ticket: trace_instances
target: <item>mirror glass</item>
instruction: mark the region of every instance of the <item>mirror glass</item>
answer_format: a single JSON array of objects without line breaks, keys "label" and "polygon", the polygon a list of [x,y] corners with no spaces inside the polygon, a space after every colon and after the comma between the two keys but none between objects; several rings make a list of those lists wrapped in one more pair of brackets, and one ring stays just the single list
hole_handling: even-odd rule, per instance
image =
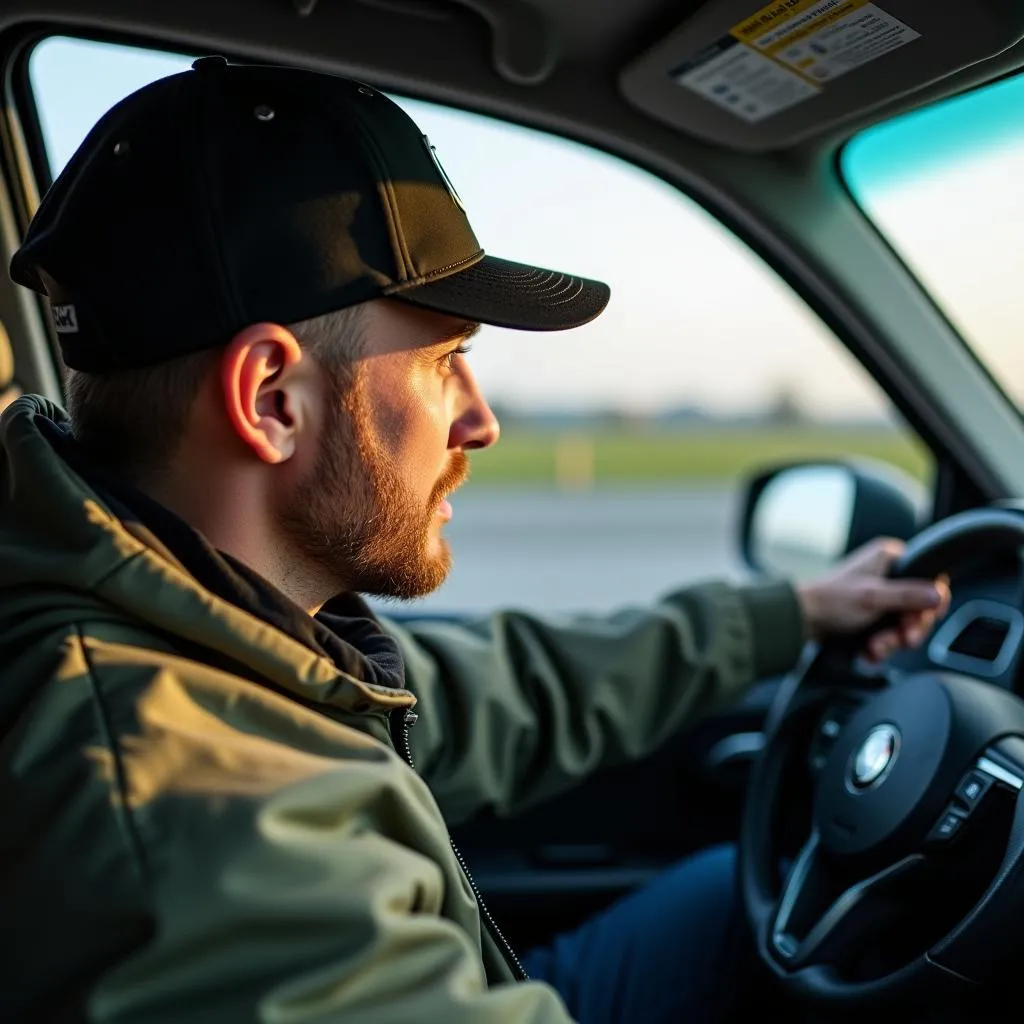
[{"label": "mirror glass", "polygon": [[803,581],[821,574],[847,551],[856,495],[856,479],[847,467],[830,465],[808,465],[783,470],[767,484],[757,500],[750,527],[750,554],[756,567],[771,575]]}]

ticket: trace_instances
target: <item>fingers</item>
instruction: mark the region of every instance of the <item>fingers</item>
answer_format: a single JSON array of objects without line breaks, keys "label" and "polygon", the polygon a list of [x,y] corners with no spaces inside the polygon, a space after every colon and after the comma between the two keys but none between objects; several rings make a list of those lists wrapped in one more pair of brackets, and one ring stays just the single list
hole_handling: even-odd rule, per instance
[{"label": "fingers", "polygon": [[[948,576],[942,575],[935,580],[934,589],[938,596],[938,602],[934,607],[924,610],[912,610],[902,614],[899,628],[880,631],[869,640],[867,648],[868,657],[875,661],[884,661],[902,647],[915,648],[921,645],[931,632],[938,620],[946,614],[950,605],[951,595]],[[927,590],[928,584],[919,584]]]},{"label": "fingers", "polygon": [[866,545],[862,550],[866,556],[866,563],[863,567],[870,573],[881,576],[885,576],[891,567],[905,551],[905,542],[892,538],[879,538]]},{"label": "fingers", "polygon": [[898,650],[905,648],[915,648],[920,646],[931,632],[938,617],[933,611],[925,613],[912,613],[904,616],[898,629],[883,630],[871,637],[867,646],[867,652],[871,660],[884,661]]},{"label": "fingers", "polygon": [[936,583],[920,580],[878,580],[864,592],[864,598],[871,611],[881,614],[889,612],[920,612],[939,609],[943,603],[943,593]]},{"label": "fingers", "polygon": [[866,654],[869,660],[875,662],[885,661],[903,645],[903,639],[899,630],[887,630],[876,634],[870,638],[867,645]]},{"label": "fingers", "polygon": [[937,614],[933,612],[922,613],[905,615],[902,620],[899,634],[904,646],[912,648],[920,646],[931,632],[938,618]]},{"label": "fingers", "polygon": [[901,649],[919,647],[930,633],[936,617],[932,614],[914,616],[905,618],[898,629],[883,630],[871,637],[867,644],[867,654],[870,660],[882,662]]}]

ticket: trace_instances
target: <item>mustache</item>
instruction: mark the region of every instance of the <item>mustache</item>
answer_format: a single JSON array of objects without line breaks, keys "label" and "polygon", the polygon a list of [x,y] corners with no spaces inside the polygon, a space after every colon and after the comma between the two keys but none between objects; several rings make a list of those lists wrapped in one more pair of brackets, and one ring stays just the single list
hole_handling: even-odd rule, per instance
[{"label": "mustache", "polygon": [[439,479],[432,492],[430,502],[430,508],[434,506],[449,494],[463,485],[470,476],[470,459],[463,450],[457,450],[452,456],[449,465]]}]

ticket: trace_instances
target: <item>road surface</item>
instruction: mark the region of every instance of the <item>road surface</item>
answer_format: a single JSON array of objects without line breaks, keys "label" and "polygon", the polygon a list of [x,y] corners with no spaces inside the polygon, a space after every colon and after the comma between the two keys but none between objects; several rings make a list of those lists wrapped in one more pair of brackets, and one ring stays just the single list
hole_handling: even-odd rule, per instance
[{"label": "road surface", "polygon": [[405,605],[380,605],[386,611],[484,611],[499,607],[517,606],[546,611],[601,611],[654,598],[660,592],[686,582],[703,578],[743,579],[736,541],[736,495],[719,489],[693,489],[566,492],[516,489],[467,489],[453,497],[454,517],[445,529],[455,557],[451,576],[441,589],[425,599]]}]

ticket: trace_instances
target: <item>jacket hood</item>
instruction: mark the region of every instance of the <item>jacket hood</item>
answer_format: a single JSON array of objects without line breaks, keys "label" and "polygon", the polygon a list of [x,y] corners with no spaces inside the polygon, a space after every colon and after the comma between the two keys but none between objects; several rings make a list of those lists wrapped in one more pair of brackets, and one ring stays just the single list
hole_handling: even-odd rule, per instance
[{"label": "jacket hood", "polygon": [[350,712],[386,711],[415,703],[412,694],[401,686],[381,684],[373,672],[360,671],[366,659],[339,640],[347,655],[338,658],[301,642],[276,624],[203,586],[166,545],[144,526],[114,512],[113,503],[71,466],[54,445],[54,435],[69,428],[65,412],[45,398],[31,394],[15,401],[0,418],[0,649],[29,642],[33,636],[86,621],[133,622],[157,631],[188,650],[202,648],[305,702],[326,705]]}]

